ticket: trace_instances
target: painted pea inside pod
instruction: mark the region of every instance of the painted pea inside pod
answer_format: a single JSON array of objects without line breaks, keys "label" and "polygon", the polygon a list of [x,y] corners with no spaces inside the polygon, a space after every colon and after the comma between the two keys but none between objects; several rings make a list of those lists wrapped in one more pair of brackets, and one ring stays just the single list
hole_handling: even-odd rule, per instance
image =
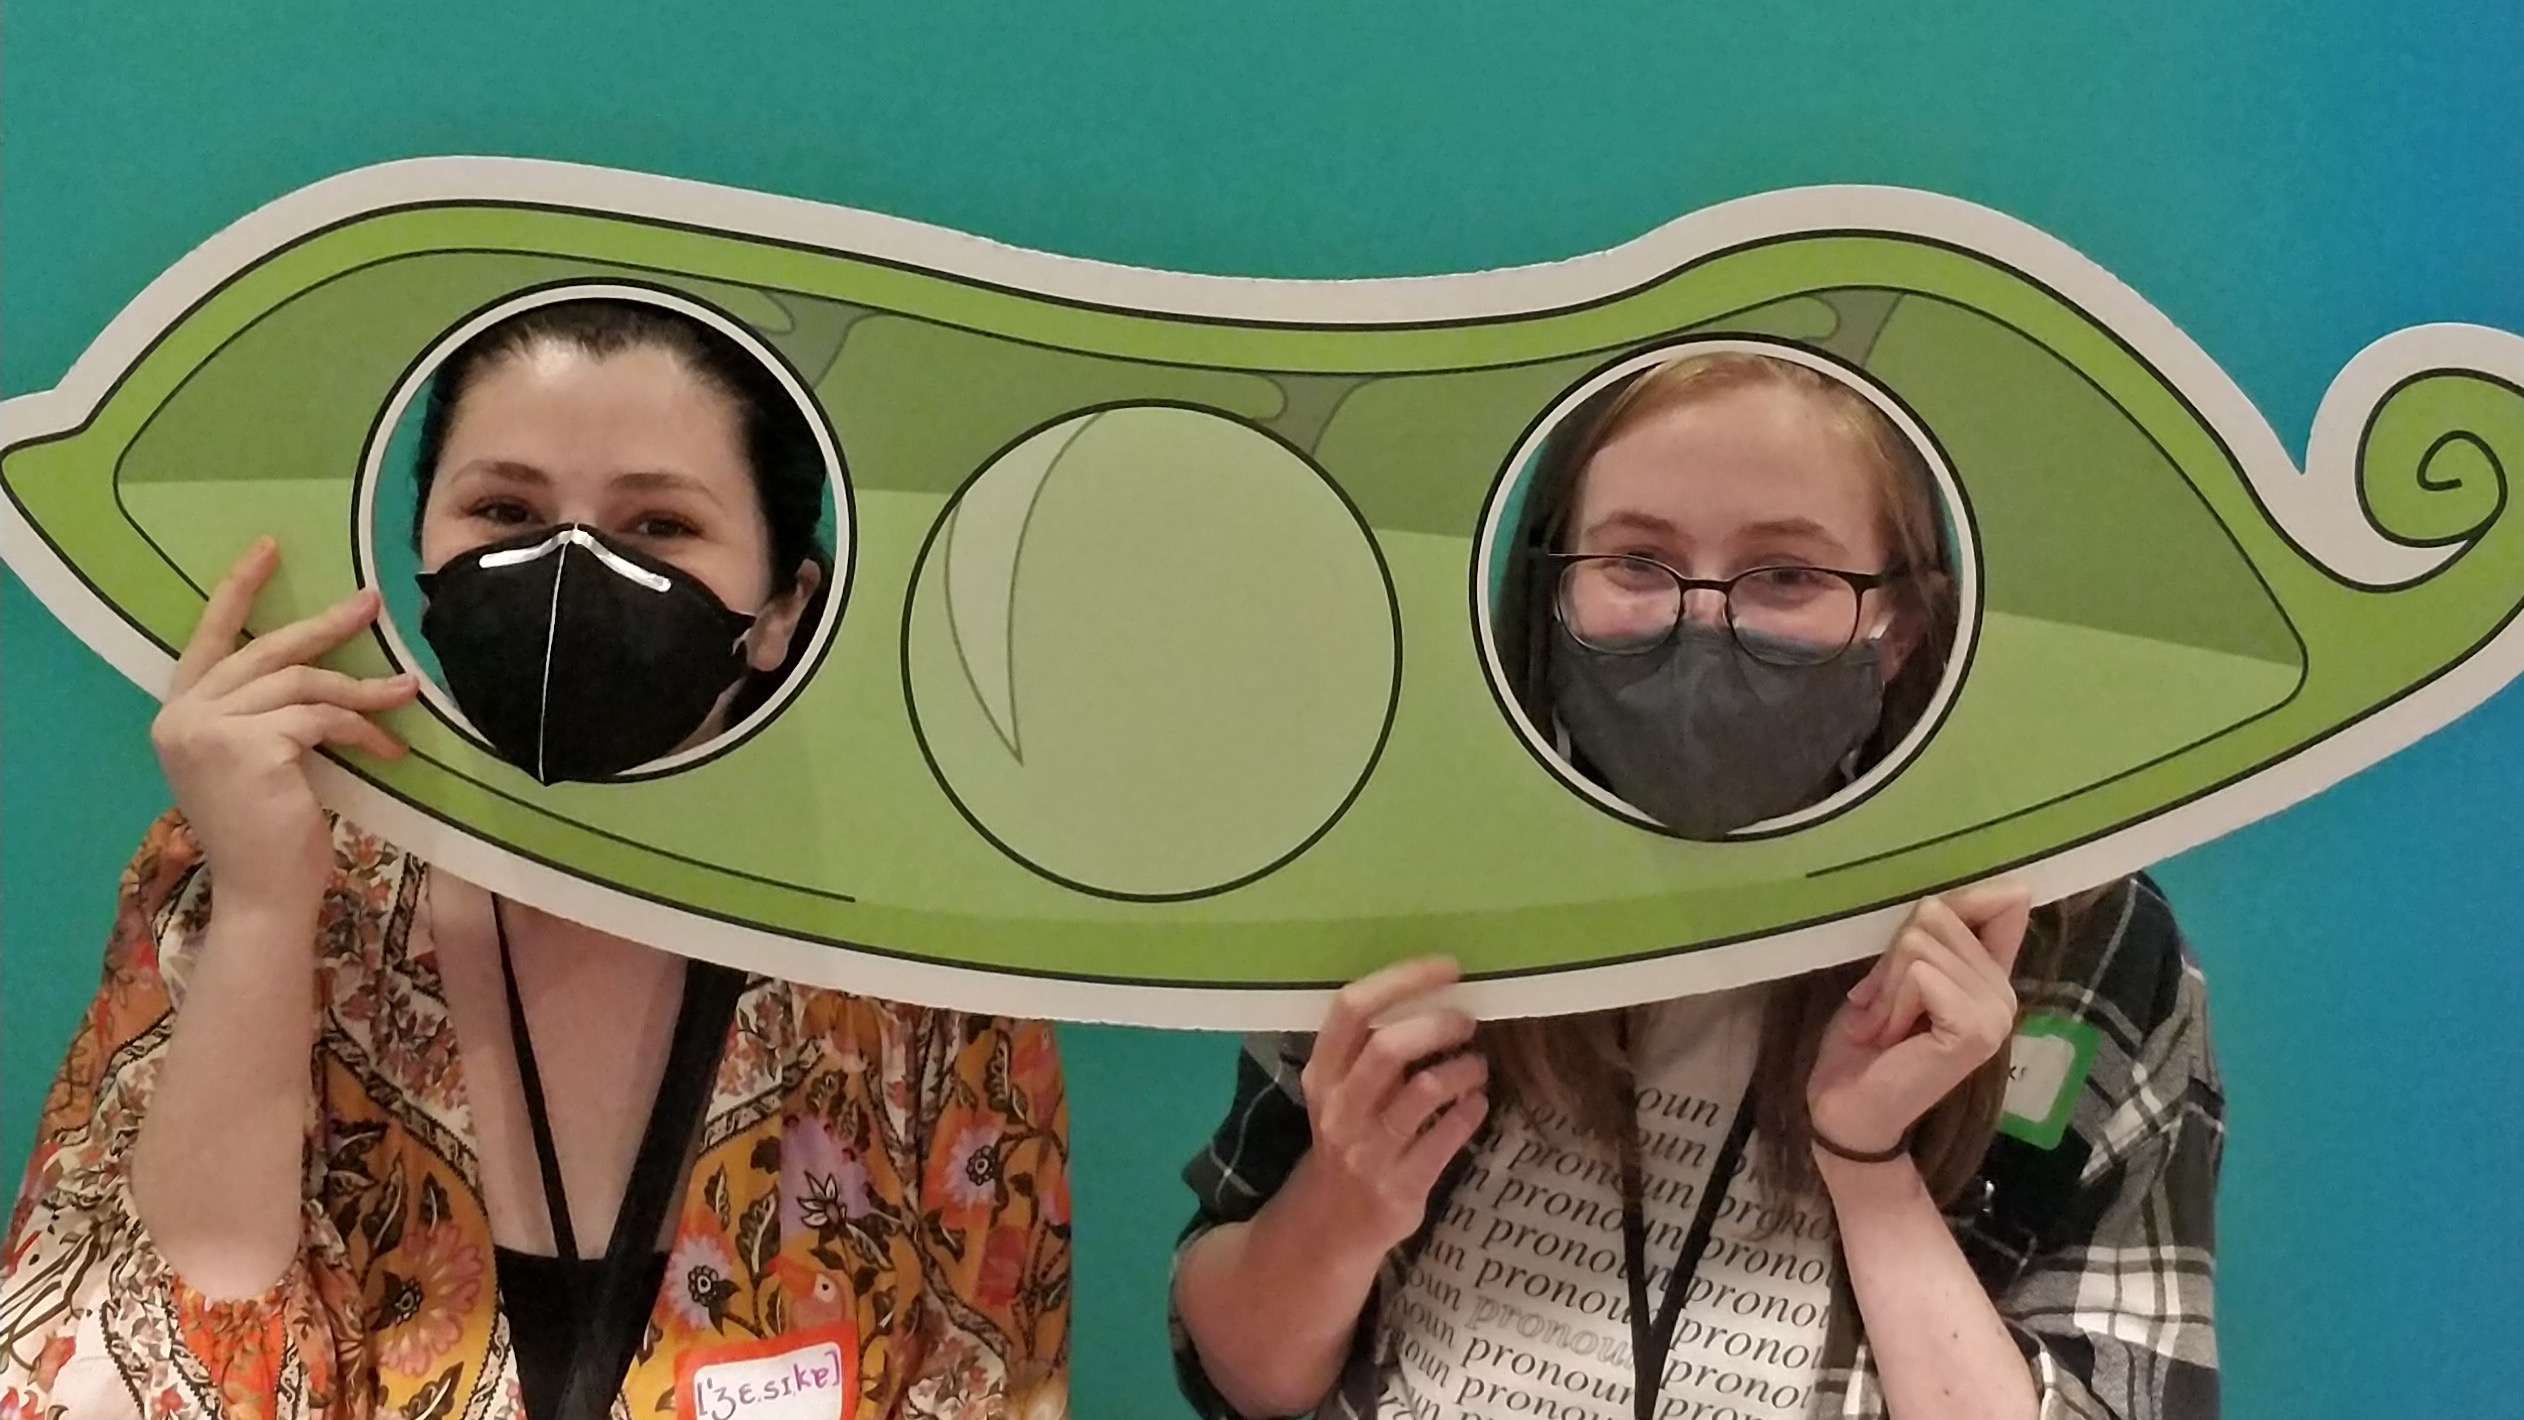
[{"label": "painted pea inside pod", "polygon": [[903,656],[912,712],[923,750],[958,807],[1010,854],[1053,880],[1116,898],[1165,899],[1223,891],[1294,856],[1329,827],[1370,771],[1398,694],[1399,627],[1374,540],[1330,482],[1298,453],[1258,429],[1197,408],[1129,405],[1076,416],[1026,437],[984,468],[952,502],[915,571]]}]

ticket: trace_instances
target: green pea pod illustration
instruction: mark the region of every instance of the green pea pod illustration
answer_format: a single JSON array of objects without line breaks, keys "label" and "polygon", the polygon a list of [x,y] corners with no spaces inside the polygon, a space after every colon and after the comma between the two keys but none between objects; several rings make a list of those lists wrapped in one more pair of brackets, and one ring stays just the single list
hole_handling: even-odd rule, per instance
[{"label": "green pea pod illustration", "polygon": [[[442,692],[384,718],[414,753],[391,764],[344,752],[313,771],[337,809],[451,870],[555,911],[680,952],[893,998],[1028,1015],[1186,1026],[1309,1027],[1334,986],[1399,956],[1444,950],[1465,965],[1464,1003],[1492,1016],[1582,1009],[1734,985],[1874,953],[1921,895],[2004,877],[2051,899],[2109,880],[2300,800],[2462,714],[2524,668],[2524,530],[2507,519],[2507,468],[2524,465],[2524,338],[2472,326],[2422,326],[2385,337],[2350,361],[2319,406],[2302,470],[2228,376],[2145,300],[2068,247],[2001,214],[1933,193],[1853,186],[1776,191],[1693,213],[1621,247],[1552,265],[1424,279],[1296,282],[1157,273],[1046,255],[859,211],[657,177],[535,161],[436,157],[356,170],[286,196],[221,233],[152,283],[53,388],[0,406],[6,561],[64,622],[138,684],[160,694],[209,588],[256,534],[277,536],[285,558],[253,621],[263,631],[375,583],[389,614],[328,663],[360,675],[430,663],[411,614],[407,419],[439,352],[502,313],[576,292],[623,293],[706,315],[770,360],[830,440],[834,588],[800,674],[722,740],[607,782],[543,784],[492,754]],[[1918,439],[1946,496],[1961,613],[1932,711],[1892,754],[1821,806],[1710,842],[1669,835],[1570,773],[1503,687],[1489,601],[1524,471],[1559,410],[1626,369],[1703,346],[1784,351],[1862,385]]]}]

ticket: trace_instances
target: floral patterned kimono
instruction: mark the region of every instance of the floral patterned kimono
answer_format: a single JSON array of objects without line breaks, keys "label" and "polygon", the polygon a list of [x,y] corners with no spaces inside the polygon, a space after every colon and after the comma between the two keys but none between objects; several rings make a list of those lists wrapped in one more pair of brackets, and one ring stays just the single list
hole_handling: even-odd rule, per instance
[{"label": "floral patterned kimono", "polygon": [[[484,1420],[520,1414],[516,1366],[497,1289],[463,1072],[432,952],[406,948],[425,871],[415,858],[337,823],[337,873],[324,910],[318,984],[322,1008],[299,1259],[264,1297],[213,1302],[192,1291],[156,1250],[134,1210],[122,1162],[147,1106],[209,917],[209,879],[188,829],[172,814],[155,825],[126,874],[103,981],[54,1084],[0,1264],[0,1417],[394,1417]],[[747,983],[726,1040],[660,1296],[613,1411],[618,1418],[724,1411],[736,1387],[774,1377],[781,1398],[818,1383],[834,1388],[812,1411],[850,1417],[1056,1417],[1065,1413],[1070,1262],[1065,1100],[1051,1027],[884,1004],[771,979]]]}]

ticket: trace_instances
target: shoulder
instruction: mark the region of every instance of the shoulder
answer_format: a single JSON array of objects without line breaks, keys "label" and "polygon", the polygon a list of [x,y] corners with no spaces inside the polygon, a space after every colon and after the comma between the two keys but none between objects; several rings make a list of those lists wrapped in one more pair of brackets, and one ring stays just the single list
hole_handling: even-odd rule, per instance
[{"label": "shoulder", "polygon": [[1047,1111],[1062,1095],[1062,1074],[1055,1028],[1047,1021],[981,1014],[886,1001],[840,990],[797,984],[786,991],[796,1050],[809,1054],[855,1056],[882,1070],[885,1079],[904,1081],[918,1093],[929,1093],[958,1081],[972,1088],[1009,1087]]},{"label": "shoulder", "polygon": [[2080,1171],[2089,1180],[2110,1176],[2112,1165],[2155,1159],[2141,1173],[2171,1169],[2183,1187],[2199,1192],[2213,1185],[2217,1141],[2223,1133],[2224,1095],[2209,1026],[2205,978],[2159,886],[2141,875],[2100,890],[2083,913],[2074,916],[2049,970],[2023,995],[2026,1014],[2064,1017],[2085,1028],[2077,1051],[2087,1072],[2067,1128],[2091,1150]]},{"label": "shoulder", "polygon": [[[124,871],[109,957],[130,966],[145,951],[149,968],[180,980],[207,929],[216,894],[215,874],[198,839],[180,811],[170,809],[151,824]],[[327,888],[320,929],[326,957],[373,958],[387,942],[389,922],[413,859],[404,851],[339,817],[330,817],[336,868]]]},{"label": "shoulder", "polygon": [[2018,982],[2027,1010],[2074,1016],[2132,1044],[2172,1029],[2204,1030],[2206,981],[2163,891],[2151,878],[2138,874],[2076,899],[2051,916],[2055,927],[2034,970]]},{"label": "shoulder", "polygon": [[1195,1195],[1196,1212],[1186,1236],[1220,1222],[1248,1219],[1280,1189],[1312,1143],[1311,1124],[1302,1094],[1302,1071],[1313,1042],[1312,1036],[1270,1033],[1247,1036],[1238,1054],[1233,1098],[1209,1141],[1183,1166],[1182,1179]]},{"label": "shoulder", "polygon": [[1302,1079],[1316,1039],[1309,1033],[1262,1032],[1246,1034],[1237,1055],[1236,1077],[1229,1106],[1206,1153],[1233,1166],[1242,1158],[1249,1173],[1259,1163],[1261,1173],[1280,1173],[1311,1145],[1311,1124]]},{"label": "shoulder", "polygon": [[1309,1032],[1254,1032],[1244,1036],[1242,1042],[1243,1062],[1258,1079],[1302,1102],[1302,1074],[1316,1044],[1316,1036]]},{"label": "shoulder", "polygon": [[169,809],[150,824],[123,873],[122,884],[127,908],[136,908],[145,913],[155,913],[180,894],[203,868],[203,852],[181,812]]},{"label": "shoulder", "polygon": [[169,939],[182,940],[184,920],[206,921],[208,884],[202,849],[181,815],[171,810],[152,822],[121,874],[116,913],[106,952],[107,990],[138,976],[153,980],[171,969],[180,975],[182,963],[165,961]]},{"label": "shoulder", "polygon": [[[124,890],[143,909],[163,908],[189,890],[207,888],[211,875],[202,845],[180,810],[169,809],[152,822],[124,873]],[[335,857],[335,875],[327,890],[337,897],[347,892],[356,896],[373,884],[398,882],[414,860],[408,853],[337,815],[327,814]]]},{"label": "shoulder", "polygon": [[[2204,978],[2160,888],[2140,875],[2116,882],[2073,905],[2062,932],[2018,978],[2024,1014],[2066,1020],[2074,1047],[2060,1076],[2047,1075],[2033,1056],[2033,1080],[2063,1079],[2075,1093],[2062,1129],[2046,1143],[2003,1130],[1990,1144],[1981,1175],[1990,1186],[1965,1248],[1986,1282],[1999,1289],[2037,1264],[2058,1270],[2062,1258],[2088,1255],[2120,1268],[2132,1254],[2119,1246],[2124,1231],[2135,1219],[2171,1235],[2164,1248],[2184,1247],[2212,1208],[2225,1107],[2208,1031]],[[2136,1271],[2111,1272],[2113,1289],[2126,1289]]]},{"label": "shoulder", "polygon": [[972,1049],[1038,1042],[1046,1049],[1052,1045],[1053,1026],[1045,1021],[966,1012],[886,1000],[832,988],[790,982],[787,986],[790,1006],[806,1035],[842,1035],[890,1043],[902,1048],[955,1056]]},{"label": "shoulder", "polygon": [[373,883],[397,883],[420,862],[413,855],[340,816],[328,813],[336,863],[334,889],[357,888]]},{"label": "shoulder", "polygon": [[982,1088],[986,1099],[1010,1088],[1016,1106],[1032,1113],[1048,1113],[1065,1095],[1055,1026],[1048,1021],[899,1005],[890,1008],[904,1029],[920,1042],[928,1060],[945,1074]]}]

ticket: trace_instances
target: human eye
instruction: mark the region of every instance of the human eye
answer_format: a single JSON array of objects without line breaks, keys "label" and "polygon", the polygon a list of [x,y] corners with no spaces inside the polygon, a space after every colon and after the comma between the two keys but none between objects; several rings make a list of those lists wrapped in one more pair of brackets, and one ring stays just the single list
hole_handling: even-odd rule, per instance
[{"label": "human eye", "polygon": [[1756,569],[1745,574],[1742,580],[1743,587],[1755,596],[1774,601],[1791,601],[1806,600],[1829,594],[1845,585],[1829,572],[1814,567],[1799,565],[1780,565]]},{"label": "human eye", "polygon": [[467,505],[464,511],[467,518],[490,526],[513,529],[526,527],[541,522],[538,512],[524,501],[511,496],[495,495],[481,498]]},{"label": "human eye", "polygon": [[1640,554],[1623,554],[1604,558],[1601,564],[1605,577],[1625,589],[1645,592],[1670,587],[1672,578],[1653,558]]},{"label": "human eye", "polygon": [[650,541],[672,541],[699,536],[700,530],[692,520],[681,515],[669,512],[649,512],[641,515],[633,520],[630,531],[639,538]]}]

